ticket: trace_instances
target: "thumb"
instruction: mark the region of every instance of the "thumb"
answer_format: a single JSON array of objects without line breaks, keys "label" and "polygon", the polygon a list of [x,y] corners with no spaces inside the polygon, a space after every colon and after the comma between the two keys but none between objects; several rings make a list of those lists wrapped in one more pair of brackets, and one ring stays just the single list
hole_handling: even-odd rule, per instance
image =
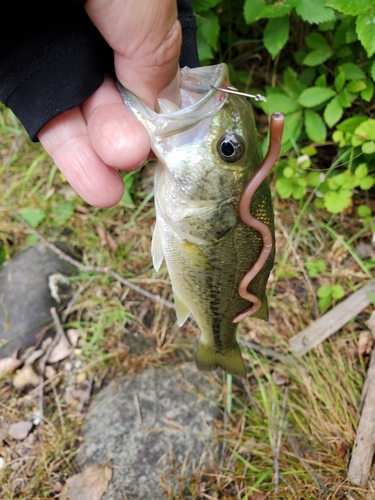
[{"label": "thumb", "polygon": [[181,26],[177,18],[177,5],[176,0],[136,0],[88,0],[85,5],[86,11],[100,32],[114,51],[116,76],[121,83],[149,106],[154,109],[157,96],[170,85],[169,96],[175,96],[178,89],[178,82],[173,83],[178,73],[178,63],[182,39]]}]

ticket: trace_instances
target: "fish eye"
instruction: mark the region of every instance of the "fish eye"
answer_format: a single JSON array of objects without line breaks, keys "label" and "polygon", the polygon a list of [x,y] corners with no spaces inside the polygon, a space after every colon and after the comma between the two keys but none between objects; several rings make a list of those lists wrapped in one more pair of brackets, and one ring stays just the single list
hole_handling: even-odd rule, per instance
[{"label": "fish eye", "polygon": [[234,163],[240,160],[244,153],[244,148],[242,139],[238,136],[234,134],[226,134],[218,141],[217,145],[217,149],[220,157],[227,163]]}]

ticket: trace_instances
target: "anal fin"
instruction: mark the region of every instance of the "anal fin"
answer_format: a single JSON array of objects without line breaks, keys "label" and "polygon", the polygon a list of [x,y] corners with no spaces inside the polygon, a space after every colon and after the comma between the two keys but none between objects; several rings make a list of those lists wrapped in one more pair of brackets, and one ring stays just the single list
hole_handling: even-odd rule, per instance
[{"label": "anal fin", "polygon": [[188,309],[186,305],[181,299],[178,294],[177,295],[173,289],[174,302],[176,308],[177,322],[180,327],[184,324],[190,314],[190,310]]}]

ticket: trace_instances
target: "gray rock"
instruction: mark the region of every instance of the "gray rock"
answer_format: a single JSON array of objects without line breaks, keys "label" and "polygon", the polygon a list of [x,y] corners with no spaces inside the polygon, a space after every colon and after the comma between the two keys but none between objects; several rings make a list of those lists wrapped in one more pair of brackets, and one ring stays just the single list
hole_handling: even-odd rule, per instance
[{"label": "gray rock", "polygon": [[15,349],[20,348],[21,353],[29,347],[36,344],[39,336],[52,334],[52,330],[48,328],[51,322],[50,308],[58,305],[51,295],[48,283],[48,279],[51,274],[58,272],[65,275],[71,275],[73,267],[61,259],[43,244],[35,244],[21,252],[0,269],[0,358],[10,356]]},{"label": "gray rock", "polygon": [[212,442],[213,422],[220,415],[217,407],[213,402],[215,398],[211,385],[212,375],[202,374],[191,364],[185,364],[177,367],[167,368],[147,369],[141,374],[128,375],[120,379],[115,380],[94,399],[83,428],[84,444],[77,456],[77,462],[82,469],[88,466],[103,464],[110,458],[113,469],[113,478],[102,500],[164,500],[178,494],[183,494],[185,498],[190,498],[188,486],[192,476],[199,477],[202,471],[214,467],[217,451]]}]

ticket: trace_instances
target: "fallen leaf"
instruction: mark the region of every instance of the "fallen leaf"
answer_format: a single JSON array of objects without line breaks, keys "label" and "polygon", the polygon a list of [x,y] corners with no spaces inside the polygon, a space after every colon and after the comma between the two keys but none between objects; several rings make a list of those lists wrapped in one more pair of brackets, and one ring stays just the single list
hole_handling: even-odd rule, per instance
[{"label": "fallen leaf", "polygon": [[17,349],[12,355],[12,357],[11,357],[0,359],[0,377],[2,377],[7,374],[9,374],[13,372],[22,365],[23,362],[21,360],[17,359],[18,351]]},{"label": "fallen leaf", "polygon": [[0,470],[4,468],[5,464],[5,459],[2,457],[0,457]]},{"label": "fallen leaf", "polygon": [[22,369],[15,375],[13,379],[13,386],[19,390],[22,390],[29,385],[31,385],[35,387],[39,385],[40,381],[40,377],[34,370],[32,366],[28,364],[29,365],[24,365]]},{"label": "fallen leaf", "polygon": [[112,251],[116,250],[118,245],[114,239],[106,229],[99,225],[95,225],[96,229],[99,236],[101,240],[101,245],[104,246],[108,246]]},{"label": "fallen leaf", "polygon": [[33,426],[32,422],[25,421],[22,421],[11,424],[10,425],[8,431],[9,435],[14,439],[19,440],[24,440],[28,435],[30,431]]},{"label": "fallen leaf", "polygon": [[70,343],[73,347],[77,347],[78,346],[78,342],[80,338],[80,334],[78,330],[76,329],[68,329],[66,333],[67,336],[70,342]]},{"label": "fallen leaf", "polygon": [[68,479],[63,489],[60,500],[100,500],[104,492],[107,490],[108,484],[112,477],[112,469],[106,465],[100,466],[92,466],[85,469],[82,473],[75,475]]},{"label": "fallen leaf", "polygon": [[357,348],[359,356],[369,355],[371,354],[374,343],[374,341],[373,337],[371,333],[367,331],[362,331],[359,336]]},{"label": "fallen leaf", "polygon": [[47,380],[52,378],[55,377],[56,373],[56,371],[52,366],[48,365],[45,368],[45,370],[44,375]]},{"label": "fallen leaf", "polygon": [[70,343],[64,333],[63,333],[58,343],[53,349],[47,361],[51,364],[62,360],[70,356],[74,350],[74,348]]},{"label": "fallen leaf", "polygon": [[287,375],[279,371],[274,370],[272,374],[272,379],[276,386],[281,386],[286,385],[289,383],[289,379]]}]

